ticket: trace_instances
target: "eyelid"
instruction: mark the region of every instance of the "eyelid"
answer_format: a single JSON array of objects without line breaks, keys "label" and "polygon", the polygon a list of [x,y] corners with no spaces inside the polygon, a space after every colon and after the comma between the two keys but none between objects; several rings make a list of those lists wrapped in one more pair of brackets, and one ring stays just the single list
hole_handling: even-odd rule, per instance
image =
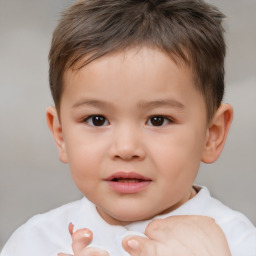
[{"label": "eyelid", "polygon": [[[86,123],[90,126],[93,127],[104,127],[110,124],[110,123],[106,117],[104,115],[100,114],[92,114],[94,115],[90,115],[82,119],[81,122]],[[93,118],[94,117],[103,117],[105,119],[104,123],[104,125],[98,125],[100,126],[95,125],[91,122],[87,121]],[[107,123],[106,125],[105,123],[106,121]]]},{"label": "eyelid", "polygon": [[160,117],[165,119],[169,123],[161,125],[157,126],[151,125],[148,126],[157,127],[163,127],[169,124],[171,124],[175,122],[174,119],[168,116],[164,115],[153,115],[151,116],[147,119],[146,124],[148,124],[148,123],[152,118],[156,117]]}]

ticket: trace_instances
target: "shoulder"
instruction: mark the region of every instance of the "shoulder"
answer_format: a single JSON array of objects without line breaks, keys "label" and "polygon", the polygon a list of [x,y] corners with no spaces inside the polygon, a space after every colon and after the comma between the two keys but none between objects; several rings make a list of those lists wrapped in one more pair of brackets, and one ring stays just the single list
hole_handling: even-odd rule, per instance
[{"label": "shoulder", "polygon": [[218,200],[212,197],[206,187],[202,187],[199,193],[200,200],[202,201],[201,214],[207,216],[214,218],[217,224],[221,227],[227,238],[233,256],[239,255],[256,256],[256,228],[245,215],[237,211],[231,209]]},{"label": "shoulder", "polygon": [[202,215],[210,216],[210,217],[214,218],[217,223],[221,226],[226,225],[224,224],[235,223],[240,224],[238,228],[245,229],[255,228],[253,225],[245,215],[239,212],[234,210],[227,206],[217,199],[211,196],[210,193],[206,187],[201,187],[197,199],[199,199],[197,202],[198,206],[202,205],[199,207]]},{"label": "shoulder", "polygon": [[1,256],[10,256],[15,255],[20,256],[35,255],[39,256],[52,255],[57,255],[58,250],[66,246],[66,244],[71,245],[71,239],[68,233],[68,225],[72,220],[72,219],[81,206],[83,199],[62,206],[48,212],[41,214],[39,214],[33,217],[15,231],[7,242],[2,251]]}]

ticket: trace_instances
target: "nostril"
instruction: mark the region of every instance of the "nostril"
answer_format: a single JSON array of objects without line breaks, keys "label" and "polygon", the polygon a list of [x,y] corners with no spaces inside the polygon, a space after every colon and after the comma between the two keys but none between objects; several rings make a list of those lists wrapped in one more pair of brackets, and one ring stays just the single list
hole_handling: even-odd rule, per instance
[{"label": "nostril", "polygon": [[114,157],[124,160],[136,160],[142,158],[138,155],[134,155],[130,154],[125,153],[127,154],[119,154]]},{"label": "nostril", "polygon": [[138,140],[135,140],[135,138],[125,138],[124,137],[114,140],[114,142],[109,150],[109,154],[112,159],[128,161],[135,160],[141,160],[145,157],[145,153],[142,146]]}]

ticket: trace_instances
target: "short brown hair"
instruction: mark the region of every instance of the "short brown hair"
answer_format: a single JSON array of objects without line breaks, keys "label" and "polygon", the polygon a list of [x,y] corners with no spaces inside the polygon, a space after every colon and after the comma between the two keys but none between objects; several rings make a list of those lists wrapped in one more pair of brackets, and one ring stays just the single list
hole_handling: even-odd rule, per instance
[{"label": "short brown hair", "polygon": [[201,0],[80,0],[64,12],[61,20],[53,34],[52,44],[49,56],[50,67],[49,72],[50,88],[57,110],[59,111],[62,92],[63,92],[62,79],[65,70],[71,68],[80,61],[85,60],[79,68],[94,60],[109,53],[135,46],[144,46],[156,47],[166,53],[175,61],[181,61],[192,67],[195,77],[195,84],[204,97],[207,107],[208,119],[211,119],[222,100],[224,92],[224,60],[226,49],[223,34],[224,30],[222,24],[224,16],[217,8]]}]

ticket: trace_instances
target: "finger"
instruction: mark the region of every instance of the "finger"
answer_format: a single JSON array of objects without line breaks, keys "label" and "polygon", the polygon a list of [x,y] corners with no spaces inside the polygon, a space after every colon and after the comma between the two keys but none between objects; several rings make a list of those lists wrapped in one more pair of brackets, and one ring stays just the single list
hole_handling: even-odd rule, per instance
[{"label": "finger", "polygon": [[173,226],[175,221],[174,219],[156,219],[149,223],[147,227],[146,226],[145,234],[149,239],[154,240],[159,242],[163,242],[170,239],[172,235]]},{"label": "finger", "polygon": [[57,256],[73,256],[73,255],[62,253],[58,253]]},{"label": "finger", "polygon": [[151,240],[150,239],[138,236],[129,236],[131,237],[127,237],[123,240],[122,245],[125,251],[126,251],[132,256],[147,256],[164,255],[159,252],[161,251],[160,249],[161,245],[158,242]]},{"label": "finger", "polygon": [[[145,234],[151,239],[164,245],[164,247],[172,248],[172,252],[176,255],[188,255],[190,251],[194,251],[198,253],[198,255],[209,255],[209,252],[213,251],[216,252],[216,255],[230,255],[227,241],[223,232],[221,229],[212,218],[203,216],[173,216],[162,220],[155,220],[150,223],[146,229]],[[224,251],[227,254],[223,254]],[[158,255],[164,255],[163,253]]]},{"label": "finger", "polygon": [[75,231],[72,236],[73,243],[72,244],[72,248],[75,254],[75,255],[79,253],[91,243],[93,236],[92,232],[88,229],[81,229],[76,231]]},{"label": "finger", "polygon": [[[79,255],[84,256],[109,256],[109,254],[105,251],[101,249],[93,247],[89,247],[85,248],[81,251]],[[76,254],[74,255],[76,256]]]},{"label": "finger", "polygon": [[191,232],[193,232],[198,233],[196,232],[200,227],[200,226],[204,227],[206,223],[205,224],[206,221],[210,222],[214,221],[210,218],[201,216],[194,216],[190,215],[192,216],[174,216],[168,217],[164,219],[156,219],[151,222],[147,227],[145,231],[146,236],[153,240],[158,241],[164,243],[170,242],[172,238],[173,239],[180,237],[182,238],[185,235],[191,236]]},{"label": "finger", "polygon": [[68,227],[69,232],[72,237],[73,234],[74,226],[71,222]]}]

